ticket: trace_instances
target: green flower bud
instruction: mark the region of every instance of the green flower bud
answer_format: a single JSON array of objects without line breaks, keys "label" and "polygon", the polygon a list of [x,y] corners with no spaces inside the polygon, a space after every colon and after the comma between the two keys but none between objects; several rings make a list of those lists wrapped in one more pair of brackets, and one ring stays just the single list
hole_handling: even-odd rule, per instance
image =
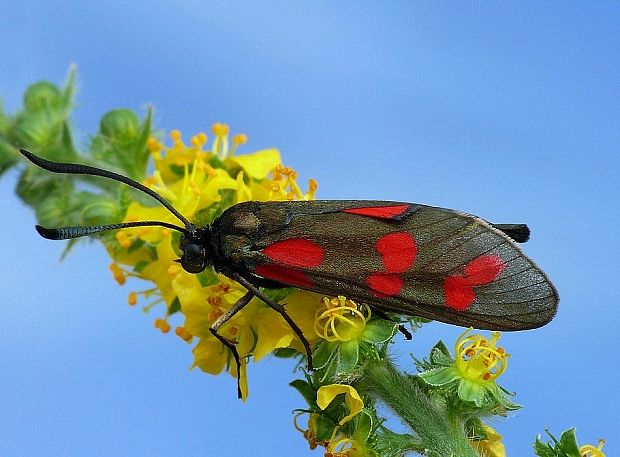
[{"label": "green flower bud", "polygon": [[117,109],[109,112],[104,115],[100,122],[100,133],[112,140],[126,142],[134,140],[139,135],[140,121],[133,111],[126,109]]},{"label": "green flower bud", "polygon": [[57,87],[51,83],[44,81],[31,85],[26,91],[24,95],[24,104],[27,111],[39,111],[51,107],[59,106],[61,102],[61,94]]},{"label": "green flower bud", "polygon": [[88,193],[81,193],[80,198],[81,202],[84,204],[80,220],[84,225],[96,225],[108,223],[111,221],[117,220],[119,216],[118,205],[114,200],[103,196],[95,195]]},{"label": "green flower bud", "polygon": [[22,115],[16,122],[13,132],[15,143],[21,146],[36,148],[40,148],[50,143],[57,132],[53,123],[48,116],[41,114]]}]

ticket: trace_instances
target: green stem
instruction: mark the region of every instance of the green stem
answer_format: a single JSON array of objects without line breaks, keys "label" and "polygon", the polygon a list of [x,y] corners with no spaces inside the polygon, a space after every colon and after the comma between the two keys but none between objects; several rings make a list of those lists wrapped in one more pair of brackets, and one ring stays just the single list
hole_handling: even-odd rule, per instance
[{"label": "green stem", "polygon": [[418,387],[413,379],[399,372],[388,359],[382,361],[374,360],[369,361],[365,367],[363,379],[360,386],[370,394],[381,400],[415,431],[426,447],[428,456],[439,457],[478,457],[478,454],[474,451],[465,435],[462,423],[458,421],[451,421],[446,410],[434,402]]}]

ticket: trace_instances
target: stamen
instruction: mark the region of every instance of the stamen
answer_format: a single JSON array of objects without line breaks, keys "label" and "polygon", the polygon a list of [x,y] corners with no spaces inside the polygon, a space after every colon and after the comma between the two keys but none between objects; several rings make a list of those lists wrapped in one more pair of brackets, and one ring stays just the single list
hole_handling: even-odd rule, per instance
[{"label": "stamen", "polygon": [[191,341],[193,337],[184,327],[180,326],[177,326],[175,330],[175,334],[180,338],[186,342],[190,342]]},{"label": "stamen", "polygon": [[170,326],[167,321],[167,320],[160,318],[159,318],[155,320],[154,324],[155,328],[157,328],[164,334],[169,332],[170,330]]},{"label": "stamen", "polygon": [[135,292],[130,292],[128,296],[128,304],[131,306],[133,306],[137,304],[137,293]]}]

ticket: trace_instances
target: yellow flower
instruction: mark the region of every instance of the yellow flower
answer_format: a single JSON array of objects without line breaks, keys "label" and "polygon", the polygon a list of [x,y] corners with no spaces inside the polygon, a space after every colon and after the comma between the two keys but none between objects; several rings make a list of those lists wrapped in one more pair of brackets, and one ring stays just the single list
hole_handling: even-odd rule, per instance
[{"label": "yellow flower", "polygon": [[601,439],[598,442],[597,448],[589,444],[581,446],[579,449],[579,453],[584,457],[605,457],[605,455],[602,451],[602,448],[605,443],[605,440]]},{"label": "yellow flower", "polygon": [[[207,143],[207,134],[200,133],[192,137],[189,145],[185,144],[179,131],[174,129],[169,135],[173,145],[167,146],[153,137],[146,143],[156,166],[153,175],[142,180],[145,185],[165,198],[184,216],[198,225],[209,223],[226,208],[236,203],[251,200],[313,199],[317,186],[314,180],[310,181],[308,191],[304,194],[297,183],[295,171],[281,164],[280,153],[275,149],[265,149],[244,155],[233,155],[238,147],[248,142],[245,134],[235,134],[229,142],[229,126],[218,123],[212,126],[214,138],[210,149]],[[120,231],[105,241],[109,253],[116,262],[111,268],[115,279],[122,284],[127,276],[134,276],[154,282],[157,288],[142,292],[133,292],[128,302],[135,303],[139,294],[147,296],[155,295],[157,299],[143,308],[147,310],[163,300],[167,305],[166,316],[156,321],[156,327],[165,332],[171,330],[166,318],[170,314],[180,311],[186,316],[182,330],[176,329],[177,336],[188,342],[195,336],[199,341],[194,349],[194,365],[206,372],[216,374],[226,369],[235,376],[237,368],[228,349],[210,333],[208,328],[247,292],[243,287],[225,277],[206,271],[197,276],[186,273],[175,260],[179,258],[178,245],[178,234],[172,235],[171,230],[159,227],[140,227]],[[245,372],[247,359],[252,356],[256,362],[277,348],[292,347],[303,353],[303,349],[297,337],[281,316],[256,298],[218,330],[219,334],[234,342],[242,360],[241,387],[247,395]],[[305,307],[310,300],[321,301],[308,292],[296,292],[287,302],[287,308],[306,336],[312,336],[312,324],[316,305]],[[134,200],[128,207],[124,222],[154,220],[177,224],[176,218],[161,206],[145,206]],[[121,268],[118,263],[134,267],[133,271]]]},{"label": "yellow flower", "polygon": [[472,381],[484,382],[493,381],[503,373],[507,367],[507,359],[510,355],[501,347],[497,347],[496,344],[500,337],[500,332],[492,332],[491,341],[481,335],[467,335],[473,330],[469,328],[459,336],[455,344],[455,348],[456,366],[461,376]]},{"label": "yellow flower", "polygon": [[365,304],[359,305],[351,300],[347,300],[343,295],[336,298],[323,297],[323,306],[316,311],[314,329],[315,333],[321,338],[331,342],[346,342],[359,337],[366,327],[366,323],[370,320],[371,315],[371,311],[369,306]]},{"label": "yellow flower", "polygon": [[331,385],[321,386],[317,392],[317,405],[320,409],[324,410],[338,395],[343,394],[345,395],[345,401],[349,410],[349,414],[344,417],[339,421],[339,425],[342,425],[350,420],[362,410],[365,404],[354,387],[344,384],[329,384]]},{"label": "yellow flower", "polygon": [[483,440],[475,440],[471,442],[475,450],[483,457],[506,457],[505,447],[501,441],[503,437],[499,434],[491,427],[487,425],[483,425],[483,428],[487,436],[487,438]]}]

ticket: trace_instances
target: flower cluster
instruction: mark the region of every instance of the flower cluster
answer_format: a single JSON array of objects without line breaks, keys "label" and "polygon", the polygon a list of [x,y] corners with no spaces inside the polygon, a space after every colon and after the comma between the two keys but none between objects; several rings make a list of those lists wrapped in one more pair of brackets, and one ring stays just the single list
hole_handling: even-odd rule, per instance
[{"label": "flower cluster", "polygon": [[[119,231],[105,238],[105,245],[114,262],[109,266],[117,282],[122,285],[129,276],[151,281],[155,286],[145,290],[129,292],[128,303],[134,305],[141,296],[149,302],[142,308],[146,311],[161,303],[164,314],[155,320],[155,326],[166,334],[170,329],[169,318],[180,311],[184,317],[184,325],[176,327],[175,333],[185,341],[199,340],[194,348],[194,366],[208,373],[218,374],[227,368],[235,378],[239,375],[244,399],[247,395],[245,364],[250,357],[256,361],[279,348],[299,348],[299,343],[294,333],[276,313],[256,297],[220,329],[219,333],[236,345],[242,361],[242,373],[238,374],[228,349],[212,335],[208,328],[247,292],[241,285],[209,270],[196,275],[185,272],[175,260],[179,258],[177,233],[162,227],[141,227]],[[155,169],[153,174],[143,180],[143,184],[164,197],[184,216],[198,225],[208,224],[231,205],[248,200],[275,200],[312,199],[318,185],[310,179],[307,192],[301,192],[295,171],[282,165],[277,149],[265,149],[249,154],[235,155],[237,148],[248,141],[245,134],[236,134],[229,141],[229,127],[218,122],[211,127],[214,139],[209,148],[206,133],[195,134],[186,145],[177,129],[170,133],[172,145],[168,146],[151,136],[146,145],[153,159]],[[286,308],[302,329],[312,329],[314,321],[312,311],[320,305],[321,297],[308,292],[297,291]],[[175,216],[161,206],[148,206],[140,201],[133,201],[128,205],[124,222],[154,220],[175,223]],[[288,297],[286,293],[276,298],[282,300]]]}]

